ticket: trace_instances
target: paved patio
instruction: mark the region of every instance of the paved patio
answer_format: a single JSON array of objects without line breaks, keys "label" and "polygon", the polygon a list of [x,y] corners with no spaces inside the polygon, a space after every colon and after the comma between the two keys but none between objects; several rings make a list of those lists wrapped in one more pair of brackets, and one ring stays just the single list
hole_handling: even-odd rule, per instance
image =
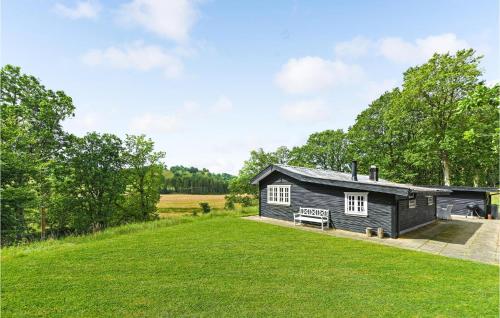
[{"label": "paved patio", "polygon": [[366,237],[365,234],[333,229],[322,231],[316,227],[300,225],[294,226],[293,222],[278,220],[270,218],[255,216],[245,217],[250,220],[274,224],[287,227],[295,227],[298,229],[322,233],[328,235],[362,240],[401,248],[414,250],[456,258],[467,259],[480,262],[499,265],[500,256],[500,220],[470,219],[458,218],[448,221],[439,221],[403,235],[397,239],[386,238],[380,239],[376,237]]}]

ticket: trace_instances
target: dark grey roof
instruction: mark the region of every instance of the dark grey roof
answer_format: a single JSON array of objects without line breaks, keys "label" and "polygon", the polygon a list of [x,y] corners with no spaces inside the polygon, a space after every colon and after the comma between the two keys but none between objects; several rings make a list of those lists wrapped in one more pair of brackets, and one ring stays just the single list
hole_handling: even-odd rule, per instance
[{"label": "dark grey roof", "polygon": [[351,180],[351,174],[329,170],[300,167],[276,164],[277,165],[271,165],[262,171],[251,180],[252,184],[258,184],[258,182],[274,171],[278,171],[291,176],[299,180],[306,182],[322,184],[378,192],[395,194],[405,196],[411,195],[413,193],[433,193],[450,194],[451,190],[429,187],[425,187],[396,183],[381,179],[374,181],[370,180],[368,175],[358,175],[358,181]]},{"label": "dark grey roof", "polygon": [[498,188],[492,187],[481,187],[461,186],[443,186],[441,185],[437,186],[431,185],[433,186],[429,186],[429,187],[441,189],[445,189],[454,191],[469,192],[481,192],[485,193],[494,192],[498,192],[500,191]]}]

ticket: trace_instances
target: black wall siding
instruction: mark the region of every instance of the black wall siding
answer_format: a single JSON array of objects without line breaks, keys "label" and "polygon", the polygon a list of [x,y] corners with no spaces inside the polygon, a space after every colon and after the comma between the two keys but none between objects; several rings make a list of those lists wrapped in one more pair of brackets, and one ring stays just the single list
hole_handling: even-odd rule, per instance
[{"label": "black wall siding", "polygon": [[432,205],[428,205],[428,198],[424,195],[418,194],[416,197],[416,207],[411,209],[409,207],[409,199],[400,200],[398,204],[399,204],[399,231],[403,231],[431,221],[435,220],[436,212],[436,202],[435,197]]},{"label": "black wall siding", "polygon": [[451,214],[466,216],[468,212],[467,205],[470,204],[477,204],[483,212],[485,210],[486,202],[486,195],[481,192],[466,192],[454,191],[448,196],[437,197],[438,210],[442,208],[446,209],[448,204],[452,204],[453,206]]},{"label": "black wall siding", "polygon": [[[330,211],[331,226],[335,228],[340,229],[358,232],[364,232],[366,227],[376,228],[381,227],[387,235],[393,234],[392,219],[395,208],[395,200],[394,195],[374,192],[368,192],[368,217],[353,216],[345,215],[345,199],[344,192],[357,192],[356,190],[345,188],[308,183],[300,181],[276,171],[272,173],[261,181],[259,185],[260,191],[260,210],[261,216],[293,221],[293,213],[297,213],[300,207],[308,207],[326,209]],[[267,185],[276,184],[291,185],[291,206],[273,205],[267,203]]]}]

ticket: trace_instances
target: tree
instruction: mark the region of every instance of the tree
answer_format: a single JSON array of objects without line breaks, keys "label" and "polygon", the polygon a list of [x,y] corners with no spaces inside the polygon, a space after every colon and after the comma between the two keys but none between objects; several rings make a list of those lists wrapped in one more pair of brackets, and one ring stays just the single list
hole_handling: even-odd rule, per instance
[{"label": "tree", "polygon": [[162,175],[164,167],[161,161],[165,156],[165,152],[154,152],[154,142],[143,135],[138,136],[127,135],[125,141],[124,158],[127,169],[129,191],[127,193],[127,207],[132,213],[139,212],[139,219],[146,220],[157,218],[156,206],[160,198],[160,191],[162,184]]},{"label": "tree", "polygon": [[459,102],[459,110],[461,129],[458,130],[458,139],[462,138],[462,141],[457,149],[456,159],[458,167],[464,167],[454,172],[461,180],[463,184],[472,184],[475,186],[486,185],[493,186],[498,182],[499,168],[498,157],[499,159],[499,135],[500,131],[498,124],[500,97],[500,87],[498,84],[490,88],[482,84],[480,84],[467,96]]},{"label": "tree", "polygon": [[228,194],[228,184],[230,180],[234,178],[233,176],[225,173],[220,174],[212,173],[207,169],[199,169],[192,167],[174,166],[163,172],[163,182],[162,193],[169,193],[173,192],[178,193],[207,194]]},{"label": "tree", "polygon": [[388,137],[388,129],[385,115],[389,109],[399,93],[398,88],[391,92],[386,92],[370,104],[367,109],[363,110],[356,118],[354,125],[349,128],[348,132],[349,148],[349,152],[358,162],[359,171],[368,171],[369,165],[376,165],[380,167],[381,173],[385,173],[388,165],[391,160],[391,149],[392,141]]},{"label": "tree", "polygon": [[50,186],[51,166],[64,138],[65,134],[60,124],[63,120],[74,115],[74,106],[70,97],[61,91],[53,91],[46,88],[35,77],[21,73],[21,68],[7,65],[0,70],[1,90],[1,123],[2,127],[1,144],[2,156],[1,160],[2,178],[2,184],[0,189],[2,197],[2,237],[14,233],[18,240],[27,234],[29,228],[28,223],[34,223],[41,219],[43,228],[45,211],[50,200],[51,191]]},{"label": "tree", "polygon": [[[348,156],[358,161],[359,170],[367,173],[370,166],[375,165],[380,168],[380,176],[384,178],[398,182],[414,182],[420,178],[423,171],[413,164],[411,160],[407,160],[413,148],[408,146],[414,138],[416,121],[408,116],[403,116],[399,117],[395,112],[402,111],[401,102],[401,91],[397,88],[383,94],[377,99],[370,104],[368,108],[361,112],[357,117],[354,125],[349,128],[348,135],[349,145]],[[436,172],[428,164],[426,168],[431,170],[431,174]]]},{"label": "tree", "polygon": [[272,164],[277,164],[279,163],[284,164],[288,163],[288,158],[289,151],[284,147],[280,147],[277,152],[271,152],[267,153],[261,148],[251,151],[249,160],[245,161],[242,168],[239,172],[238,177],[230,181],[229,188],[230,193],[244,195],[252,195],[256,197],[258,194],[258,188],[250,184],[251,179],[266,167]]},{"label": "tree", "polygon": [[74,137],[67,151],[67,164],[71,172],[69,178],[66,182],[67,186],[65,197],[74,197],[74,227],[78,232],[95,231],[121,222],[114,217],[120,214],[120,203],[123,199],[126,185],[126,176],[123,169],[124,163],[122,141],[117,137],[110,134],[98,134],[94,132],[86,135],[82,138]]},{"label": "tree", "polygon": [[442,182],[446,185],[451,185],[452,161],[451,154],[461,145],[456,133],[460,126],[463,118],[457,110],[459,101],[469,95],[478,84],[480,75],[479,64],[481,57],[476,56],[473,49],[459,51],[454,55],[448,54],[436,54],[425,64],[411,68],[404,73],[404,77],[401,108],[392,112],[396,121],[393,122],[398,129],[407,130],[405,119],[410,118],[414,124],[414,134],[418,135],[412,144],[413,150],[411,154],[411,159],[416,165],[427,166],[436,159],[440,161],[442,172]]},{"label": "tree", "polygon": [[348,140],[346,135],[342,129],[335,130],[327,130],[320,132],[311,134],[308,139],[306,144],[295,151],[302,152],[301,159],[306,165],[324,169],[328,169],[338,171],[343,171],[346,163],[350,162],[347,152],[348,148]]}]

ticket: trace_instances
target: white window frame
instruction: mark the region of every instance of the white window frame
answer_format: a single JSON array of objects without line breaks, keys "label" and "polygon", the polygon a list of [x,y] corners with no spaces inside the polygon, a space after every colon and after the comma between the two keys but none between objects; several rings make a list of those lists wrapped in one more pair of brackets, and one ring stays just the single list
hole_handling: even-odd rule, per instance
[{"label": "white window frame", "polygon": [[267,202],[268,204],[290,206],[291,198],[291,186],[289,185],[268,185],[267,188]]},{"label": "white window frame", "polygon": [[[368,216],[368,192],[344,192],[345,196],[345,214],[348,215],[366,217]],[[358,211],[360,207],[362,207],[362,211]]]},{"label": "white window frame", "polygon": [[427,201],[429,206],[432,206],[434,203],[434,197],[432,196],[427,196],[427,200],[429,201]]},{"label": "white window frame", "polygon": [[416,208],[417,204],[416,199],[410,199],[408,202],[408,208],[411,209]]}]

